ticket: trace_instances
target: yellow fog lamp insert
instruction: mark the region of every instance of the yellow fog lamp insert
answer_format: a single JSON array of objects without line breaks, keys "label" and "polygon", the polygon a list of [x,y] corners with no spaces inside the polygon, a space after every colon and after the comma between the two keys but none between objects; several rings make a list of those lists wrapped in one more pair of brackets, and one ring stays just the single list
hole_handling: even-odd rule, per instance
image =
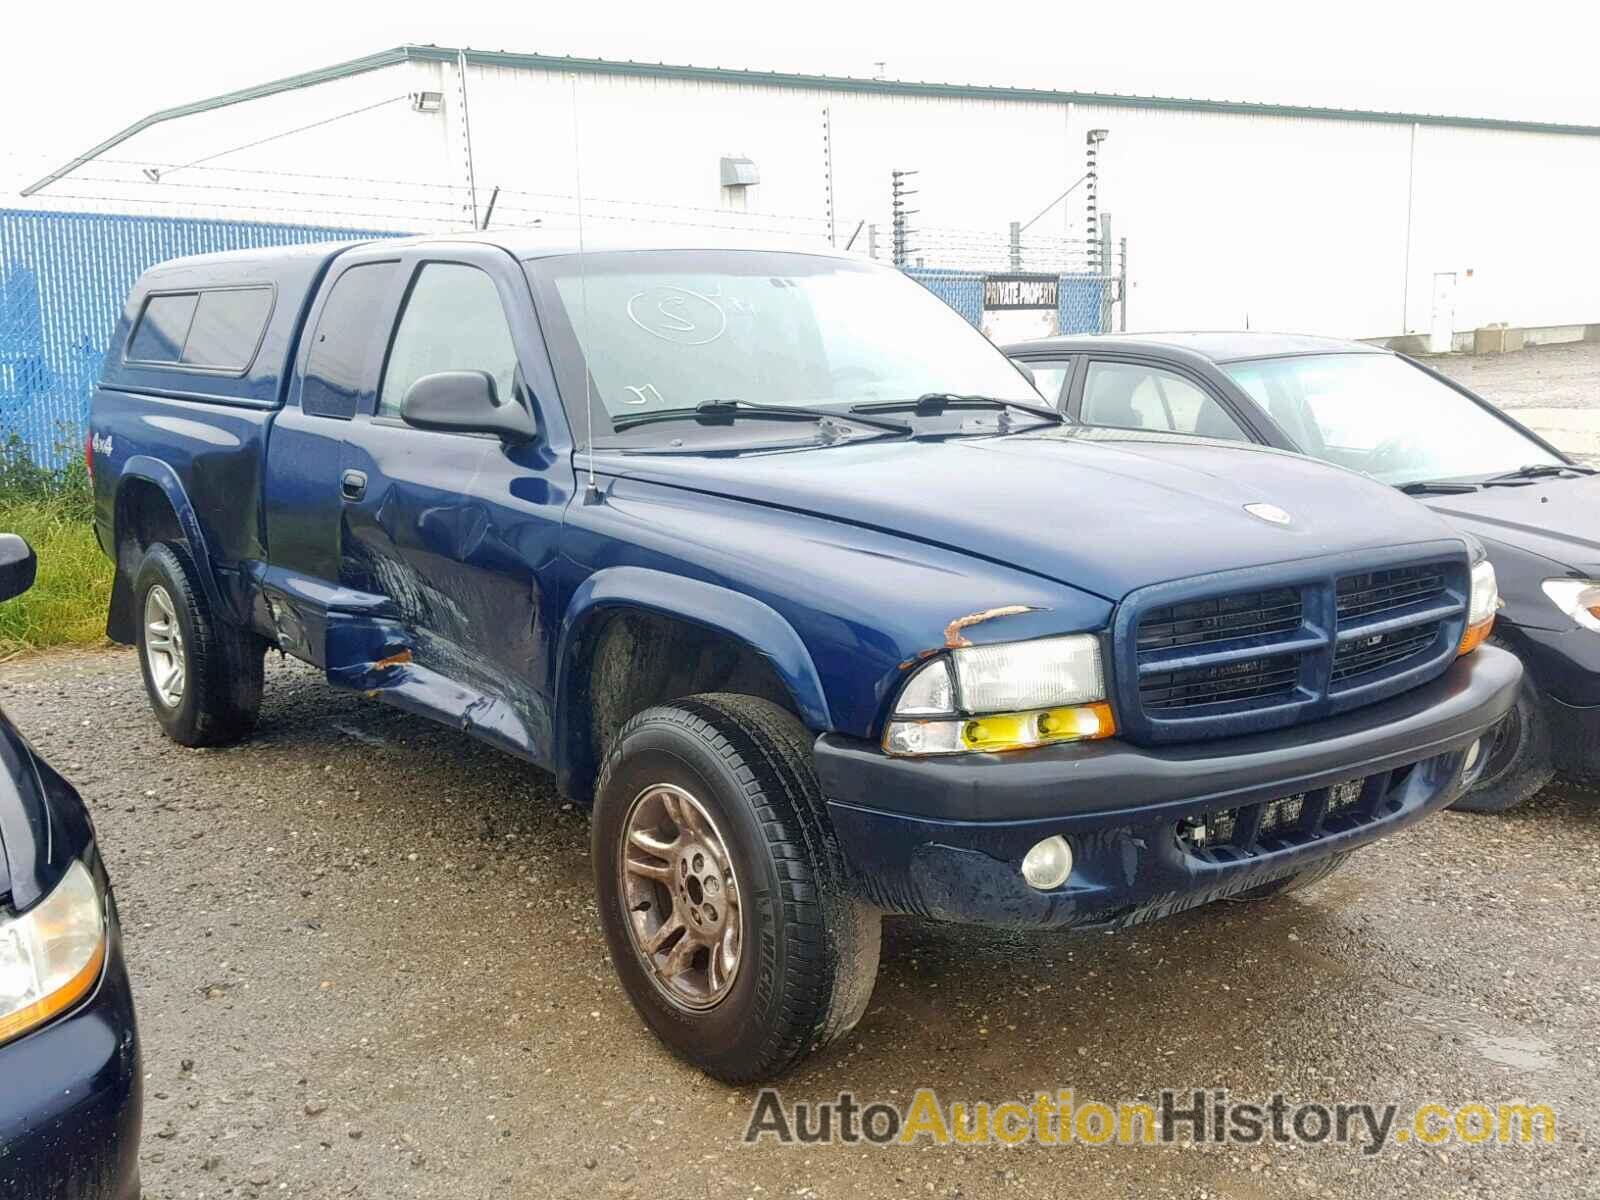
[{"label": "yellow fog lamp insert", "polygon": [[1092,635],[1074,635],[1021,642],[959,648],[921,665],[904,684],[884,733],[883,746],[887,753],[905,756],[1004,751],[1113,736],[1116,725],[1106,695],[1099,640]]}]

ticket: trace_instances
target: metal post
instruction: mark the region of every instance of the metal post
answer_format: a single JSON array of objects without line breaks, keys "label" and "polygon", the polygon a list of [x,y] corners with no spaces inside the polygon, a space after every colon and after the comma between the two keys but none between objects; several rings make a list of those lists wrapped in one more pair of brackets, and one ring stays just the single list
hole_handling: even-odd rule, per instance
[{"label": "metal post", "polygon": [[1114,298],[1111,282],[1114,266],[1111,255],[1112,239],[1112,215],[1108,212],[1100,215],[1099,226],[1100,236],[1098,257],[1100,262],[1100,312],[1099,333],[1111,332],[1112,322],[1112,306]]},{"label": "metal post", "polygon": [[867,255],[875,261],[878,257],[878,225],[870,222],[867,227]]},{"label": "metal post", "polygon": [[1021,222],[1012,220],[1009,225],[1009,253],[1010,271],[1015,272],[1020,272],[1022,268],[1021,239]]},{"label": "metal post", "polygon": [[460,123],[464,146],[465,171],[472,228],[478,228],[478,210],[471,134],[467,100],[467,61],[464,51],[459,51],[457,62],[458,101],[460,108]]},{"label": "metal post", "polygon": [[906,219],[918,211],[905,208],[905,198],[917,194],[914,190],[905,189],[904,182],[907,176],[915,175],[918,171],[896,169],[891,171],[892,192],[893,248],[893,261],[895,266],[902,268],[908,265],[910,250],[908,244],[909,229]]},{"label": "metal post", "polygon": [[829,106],[824,106],[822,110],[823,124],[823,151],[826,197],[826,211],[830,246],[836,246],[836,228],[832,149],[831,144],[831,112]]},{"label": "metal post", "polygon": [[1127,238],[1123,237],[1119,240],[1117,301],[1118,305],[1118,332],[1125,332],[1127,328]]},{"label": "metal post", "polygon": [[1109,135],[1106,129],[1091,129],[1086,136],[1086,172],[1085,176],[1086,194],[1085,239],[1088,244],[1091,272],[1098,275],[1103,273],[1103,265],[1099,260],[1100,240],[1097,226],[1098,218],[1098,201],[1097,146]]}]

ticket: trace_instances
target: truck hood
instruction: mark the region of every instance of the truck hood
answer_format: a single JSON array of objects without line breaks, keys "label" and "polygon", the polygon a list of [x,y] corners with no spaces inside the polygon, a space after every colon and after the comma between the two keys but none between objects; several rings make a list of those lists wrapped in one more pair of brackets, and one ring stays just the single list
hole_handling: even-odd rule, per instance
[{"label": "truck hood", "polygon": [[1577,478],[1538,480],[1524,485],[1487,487],[1467,494],[1427,497],[1427,506],[1449,518],[1453,523],[1482,537],[1485,541],[1506,544],[1549,560],[1565,568],[1574,568],[1589,573],[1600,570],[1600,475]]},{"label": "truck hood", "polygon": [[[598,470],[811,514],[927,542],[1024,570],[1114,601],[1141,586],[1228,569],[1245,568],[1333,553],[1460,537],[1447,522],[1400,492],[1346,470],[1274,450],[1147,435],[1107,438],[1107,431],[1062,426],[1045,432],[934,441],[884,441],[737,455],[609,454],[598,459]],[[1275,524],[1246,510],[1257,503],[1277,506],[1289,515],[1287,524]]]}]

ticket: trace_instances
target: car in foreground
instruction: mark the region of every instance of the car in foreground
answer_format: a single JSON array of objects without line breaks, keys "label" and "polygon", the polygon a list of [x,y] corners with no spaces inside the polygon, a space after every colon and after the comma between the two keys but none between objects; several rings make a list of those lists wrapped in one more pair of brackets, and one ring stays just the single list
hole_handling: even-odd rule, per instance
[{"label": "car in foreground", "polygon": [[665,1044],[721,1079],[770,1077],[854,1026],[872,994],[884,911],[1008,926],[1122,927],[1226,896],[1270,895],[1321,877],[1356,849],[1449,804],[1474,769],[1479,738],[1511,706],[1522,674],[1513,656],[1481,644],[1495,616],[1495,575],[1476,541],[1391,489],[1291,454],[1173,440],[1118,450],[1080,441],[982,334],[897,270],[818,249],[571,247],[528,231],[207,255],[154,267],[134,286],[92,404],[90,445],[99,541],[116,566],[108,633],[137,646],[153,714],[172,739],[198,747],[246,736],[257,715],[269,645],[310,662],[337,685],[454,726],[554,775],[562,791],[591,809],[599,920],[627,996]]},{"label": "car in foreground", "polygon": [[[36,753],[0,711],[0,1196],[13,1200],[137,1200],[140,1191],[137,1155],[142,1116],[140,1053],[115,904],[87,810],[75,790]],[[0,533],[0,603],[26,591],[34,577],[35,557],[22,538]]]},{"label": "car in foreground", "polygon": [[1503,601],[1494,636],[1527,667],[1522,694],[1486,748],[1482,776],[1455,808],[1483,812],[1503,812],[1541,790],[1557,769],[1584,776],[1600,772],[1600,479],[1593,468],[1576,462],[1468,388],[1410,358],[1363,343],[1298,335],[1240,332],[1059,337],[1007,346],[1005,352],[1028,367],[1046,397],[1072,419],[1088,426],[1167,436],[1174,433],[1257,444],[1303,453],[1368,475],[1415,497],[1482,541],[1497,572]]}]

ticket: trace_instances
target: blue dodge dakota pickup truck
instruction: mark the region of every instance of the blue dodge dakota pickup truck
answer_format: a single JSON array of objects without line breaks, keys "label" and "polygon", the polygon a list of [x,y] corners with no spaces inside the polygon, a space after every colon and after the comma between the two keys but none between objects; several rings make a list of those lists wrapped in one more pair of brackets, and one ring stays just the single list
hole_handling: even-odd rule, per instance
[{"label": "blue dodge dakota pickup truck", "polygon": [[618,975],[643,1019],[675,1052],[728,1081],[768,1077],[854,1026],[871,995],[884,911],[1022,927],[1121,927],[1227,896],[1269,896],[1322,876],[1353,850],[1451,803],[1479,765],[1481,735],[1515,702],[1521,667],[1485,640],[1499,599],[1482,547],[1394,489],[1278,451],[1145,436],[1119,443],[1084,440],[981,335],[914,282],[874,262],[806,249],[574,247],[510,232],[232,253],[163,263],[136,284],[93,401],[89,448],[100,542],[117,565],[109,635],[137,646],[153,710],[170,737],[196,747],[247,736],[257,715],[269,646],[314,664],[331,682],[456,726],[543,770],[592,811],[593,862],[601,921]]}]

